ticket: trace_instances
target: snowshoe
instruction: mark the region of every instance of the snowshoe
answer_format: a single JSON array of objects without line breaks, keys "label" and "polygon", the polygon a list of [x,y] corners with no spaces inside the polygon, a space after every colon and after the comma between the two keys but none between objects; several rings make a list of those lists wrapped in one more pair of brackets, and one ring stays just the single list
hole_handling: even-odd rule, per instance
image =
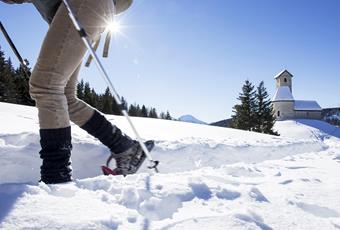
[{"label": "snowshoe", "polygon": [[[146,158],[146,156],[143,150],[140,145],[137,141],[134,141],[134,143],[132,147],[131,147],[127,150],[119,154],[111,153],[106,163],[106,166],[101,167],[104,175],[123,175],[125,176],[129,174],[132,174],[136,173]],[[149,151],[153,149],[155,145],[153,140],[149,140],[144,143]],[[116,167],[115,169],[111,169],[109,165],[112,159],[116,159]],[[155,166],[151,168],[157,167],[158,163],[159,162],[155,161]]]}]

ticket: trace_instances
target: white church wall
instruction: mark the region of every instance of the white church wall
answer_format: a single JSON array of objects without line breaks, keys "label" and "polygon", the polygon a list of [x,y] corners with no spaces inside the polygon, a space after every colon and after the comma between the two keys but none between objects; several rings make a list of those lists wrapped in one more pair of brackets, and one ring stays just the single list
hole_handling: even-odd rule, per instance
[{"label": "white church wall", "polygon": [[294,110],[294,102],[292,101],[283,101],[281,102],[273,102],[273,109],[275,114],[274,114],[277,120],[294,119],[295,115]]},{"label": "white church wall", "polygon": [[298,119],[320,119],[322,118],[321,113],[321,111],[295,111],[295,118]]}]

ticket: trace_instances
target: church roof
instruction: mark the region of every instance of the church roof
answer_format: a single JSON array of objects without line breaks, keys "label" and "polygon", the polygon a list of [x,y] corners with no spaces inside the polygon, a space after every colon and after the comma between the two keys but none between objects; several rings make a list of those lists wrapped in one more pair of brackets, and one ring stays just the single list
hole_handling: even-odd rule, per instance
[{"label": "church roof", "polygon": [[272,100],[273,102],[278,101],[294,101],[294,98],[291,92],[289,87],[287,86],[281,86],[279,87],[278,87],[276,92]]},{"label": "church roof", "polygon": [[290,72],[285,69],[283,70],[274,77],[274,79],[276,79],[282,75],[282,74],[287,73],[292,77],[294,76],[290,73]]},{"label": "church roof", "polygon": [[296,100],[295,103],[294,109],[296,110],[313,111],[321,111],[322,109],[319,104],[315,101],[298,100]]}]

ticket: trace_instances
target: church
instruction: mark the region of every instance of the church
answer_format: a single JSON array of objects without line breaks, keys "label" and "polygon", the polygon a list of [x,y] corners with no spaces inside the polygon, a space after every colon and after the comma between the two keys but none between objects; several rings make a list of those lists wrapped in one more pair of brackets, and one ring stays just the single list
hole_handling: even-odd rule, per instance
[{"label": "church", "polygon": [[275,76],[276,84],[276,92],[272,100],[273,110],[274,110],[274,114],[277,120],[296,119],[322,119],[322,109],[319,104],[315,101],[307,100],[295,100],[292,91],[292,81],[293,75],[286,70],[284,70]]}]

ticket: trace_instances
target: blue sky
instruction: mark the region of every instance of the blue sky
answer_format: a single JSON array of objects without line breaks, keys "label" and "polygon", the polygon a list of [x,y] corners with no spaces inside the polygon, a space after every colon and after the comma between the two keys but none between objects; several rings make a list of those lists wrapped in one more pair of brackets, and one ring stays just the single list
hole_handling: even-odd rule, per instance
[{"label": "blue sky", "polygon": [[[212,0],[208,1],[186,0],[136,0],[133,5],[125,14],[120,16],[121,23],[125,26],[123,30],[125,36],[119,36],[111,43],[110,56],[103,61],[119,94],[125,97],[129,103],[135,102],[155,107],[160,111],[169,110],[175,118],[188,113],[206,122],[212,122],[230,117],[243,83],[247,79],[256,84],[263,80],[271,96],[275,93],[274,76],[284,68],[293,74],[293,93],[296,99],[317,100],[322,107],[340,106],[340,0],[231,0]],[[30,61],[33,66],[39,52],[41,43],[48,27],[30,3],[19,6],[0,4],[0,19],[6,27],[22,55]],[[106,87],[94,65],[89,68],[83,68],[80,76],[99,92],[103,92]],[[2,36],[0,36],[0,46],[16,62],[15,58]]]}]

